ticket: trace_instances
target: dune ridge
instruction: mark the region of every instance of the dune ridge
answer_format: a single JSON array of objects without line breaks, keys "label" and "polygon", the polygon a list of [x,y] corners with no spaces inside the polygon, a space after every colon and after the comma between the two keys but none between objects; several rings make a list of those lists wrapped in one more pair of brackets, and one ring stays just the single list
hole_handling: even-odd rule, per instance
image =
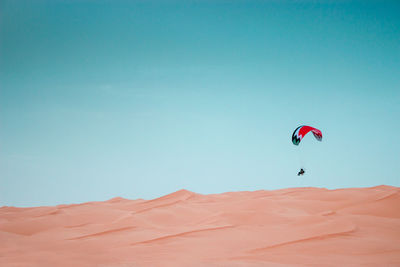
[{"label": "dune ridge", "polygon": [[68,205],[22,208],[4,206],[0,208],[0,266],[84,266],[113,267],[140,266],[365,266],[400,266],[400,188],[382,185],[368,188],[351,188],[331,190],[323,188],[291,188],[285,189],[232,192],[205,195],[192,192],[184,189],[152,200],[131,200],[119,197],[108,200]]}]

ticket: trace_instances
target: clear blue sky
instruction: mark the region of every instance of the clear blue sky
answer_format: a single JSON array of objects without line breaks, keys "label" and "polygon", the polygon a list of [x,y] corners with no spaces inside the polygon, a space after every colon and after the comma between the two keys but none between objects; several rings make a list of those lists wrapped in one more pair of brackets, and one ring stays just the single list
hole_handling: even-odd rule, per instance
[{"label": "clear blue sky", "polygon": [[[151,199],[183,188],[200,193],[218,193],[228,191],[270,189],[310,186],[332,188],[373,186],[383,184],[400,186],[400,1],[60,1],[4,1],[0,1],[0,205],[32,206],[105,200],[116,196]],[[298,148],[291,143],[291,133],[301,123],[322,129],[324,136],[323,142],[317,142],[312,135],[306,136]],[[296,175],[302,163],[306,169],[306,175],[300,178]]]}]

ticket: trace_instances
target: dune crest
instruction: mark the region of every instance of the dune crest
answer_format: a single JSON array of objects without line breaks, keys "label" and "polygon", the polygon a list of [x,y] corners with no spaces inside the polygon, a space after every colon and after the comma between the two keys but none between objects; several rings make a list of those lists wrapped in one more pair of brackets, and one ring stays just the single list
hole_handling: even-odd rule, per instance
[{"label": "dune crest", "polygon": [[292,188],[270,191],[266,190],[234,192],[208,195],[198,194],[184,189],[150,200],[131,200],[118,197],[109,200],[78,204],[28,208],[0,207],[0,266],[95,266],[99,267],[154,266],[349,266],[400,266],[400,188],[382,185],[368,188],[354,188],[330,190],[322,188]]}]

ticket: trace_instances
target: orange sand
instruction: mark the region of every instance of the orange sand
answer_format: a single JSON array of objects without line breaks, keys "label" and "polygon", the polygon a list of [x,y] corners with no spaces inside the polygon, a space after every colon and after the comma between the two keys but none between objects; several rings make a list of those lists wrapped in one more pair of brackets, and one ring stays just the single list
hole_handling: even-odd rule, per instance
[{"label": "orange sand", "polygon": [[75,205],[61,205],[53,207],[42,207],[26,208],[0,207],[0,266],[101,266],[108,267],[149,266],[373,266],[400,266],[400,187],[379,186],[371,188],[357,188],[334,190],[315,188],[298,188],[270,191],[238,192],[210,195],[203,195],[183,190],[152,200],[132,200],[117,198],[102,202],[92,202]]}]

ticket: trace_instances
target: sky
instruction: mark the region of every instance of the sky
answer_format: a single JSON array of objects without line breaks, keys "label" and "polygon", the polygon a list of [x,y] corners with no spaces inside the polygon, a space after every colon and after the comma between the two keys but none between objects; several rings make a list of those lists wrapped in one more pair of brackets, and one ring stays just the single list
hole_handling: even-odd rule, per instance
[{"label": "sky", "polygon": [[[297,187],[321,187],[330,189],[384,185],[400,186],[400,3],[396,1],[210,1],[66,1],[56,0],[22,1],[1,0],[0,5],[0,206],[36,206],[106,200],[115,197],[152,199],[182,189],[204,194],[238,191],[269,190]],[[298,125],[309,125],[322,130],[323,140],[319,143],[310,133],[297,147],[291,143],[292,132]],[[301,166],[307,171],[301,178],[296,175]]]}]

